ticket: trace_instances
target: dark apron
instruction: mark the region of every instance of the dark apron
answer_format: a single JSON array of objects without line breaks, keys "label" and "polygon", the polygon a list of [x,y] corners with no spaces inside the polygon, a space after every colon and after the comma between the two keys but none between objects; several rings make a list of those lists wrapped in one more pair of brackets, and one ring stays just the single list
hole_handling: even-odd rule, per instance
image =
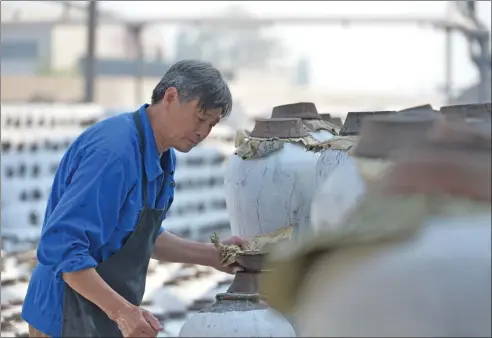
[{"label": "dark apron", "polygon": [[[97,266],[96,270],[105,282],[119,294],[132,304],[140,306],[144,294],[148,267],[154,247],[155,242],[166,210],[153,209],[148,206],[147,195],[147,179],[144,160],[145,148],[145,141],[142,123],[136,111],[133,116],[139,134],[143,176],[142,185],[143,206],[135,229],[119,251]],[[109,318],[99,307],[84,298],[66,284],[64,295],[62,337],[123,337],[116,323]],[[163,189],[161,185],[160,194]]]}]

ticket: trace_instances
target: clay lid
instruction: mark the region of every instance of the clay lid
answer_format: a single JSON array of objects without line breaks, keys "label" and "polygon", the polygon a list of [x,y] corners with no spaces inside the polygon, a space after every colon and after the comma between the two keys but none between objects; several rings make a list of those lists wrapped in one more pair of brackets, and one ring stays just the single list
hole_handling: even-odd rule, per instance
[{"label": "clay lid", "polygon": [[492,108],[491,103],[477,103],[475,104],[469,104],[459,105],[445,106],[441,107],[440,111],[446,118],[453,119],[463,119],[470,118],[484,120],[491,120]]},{"label": "clay lid", "polygon": [[331,120],[331,122],[341,127],[342,125],[342,121],[340,117],[332,117]]},{"label": "clay lid", "polygon": [[448,195],[464,197],[476,200],[491,201],[491,145],[492,139],[490,131],[486,133],[475,129],[465,123],[457,124],[443,123],[439,122],[427,138],[410,148],[405,149],[394,156],[395,167],[380,181],[380,188],[384,191],[391,193],[441,195]]},{"label": "clay lid", "polygon": [[315,104],[310,102],[302,102],[298,103],[277,106],[273,108],[271,118],[291,118],[312,119],[316,119],[318,120],[322,118],[318,113]]},{"label": "clay lid", "polygon": [[253,130],[250,135],[253,137],[264,138],[270,138],[274,137],[281,138],[295,138],[304,137],[308,135],[307,131],[304,127],[300,118],[273,118],[271,119],[257,119]]},{"label": "clay lid", "polygon": [[442,114],[438,111],[434,110],[430,104],[425,104],[427,105],[423,105],[409,108],[401,110],[396,113],[401,114],[412,114],[427,115],[442,116]]},{"label": "clay lid", "polygon": [[327,121],[336,125],[340,126],[342,125],[342,121],[340,117],[332,117],[331,114],[327,113],[325,114],[320,114],[322,120]]},{"label": "clay lid", "polygon": [[370,112],[349,112],[346,117],[345,122],[342,127],[339,134],[342,136],[359,135],[360,129],[362,125],[363,120],[368,117],[372,116],[383,115],[395,114],[397,111],[374,111]]},{"label": "clay lid", "polygon": [[353,156],[385,159],[391,155],[396,150],[412,145],[428,135],[429,132],[433,127],[437,119],[431,116],[426,116],[418,114],[414,115],[396,114],[392,115],[370,117],[365,120],[361,128],[359,139],[353,151]]}]

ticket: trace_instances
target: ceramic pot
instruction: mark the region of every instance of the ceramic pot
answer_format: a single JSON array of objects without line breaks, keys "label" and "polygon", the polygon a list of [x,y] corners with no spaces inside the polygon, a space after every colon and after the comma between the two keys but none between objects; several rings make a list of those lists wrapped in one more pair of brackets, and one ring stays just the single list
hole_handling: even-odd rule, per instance
[{"label": "ceramic pot", "polygon": [[180,337],[295,337],[296,333],[288,320],[277,312],[269,308],[267,304],[262,300],[258,292],[258,276],[261,272],[261,265],[264,255],[243,256],[238,255],[240,263],[245,269],[237,274],[231,286],[226,293],[218,294],[214,304],[203,309],[189,319],[183,326],[179,334]]},{"label": "ceramic pot", "polygon": [[255,127],[250,136],[254,139],[256,149],[261,148],[264,153],[260,156],[244,159],[235,154],[230,156],[226,164],[225,179],[225,192],[232,233],[241,237],[250,238],[257,235],[266,234],[287,226],[294,225],[294,236],[300,231],[309,231],[309,215],[310,203],[315,190],[316,166],[319,157],[319,153],[307,150],[305,145],[297,140],[307,137],[308,135],[300,119],[260,119],[256,121]]},{"label": "ceramic pot", "polygon": [[351,151],[351,157],[346,153],[340,154],[330,150],[323,152],[319,161],[326,161],[322,171],[318,171],[319,175],[325,179],[320,183],[320,187],[316,194],[311,207],[311,223],[315,232],[326,231],[340,226],[345,218],[355,207],[366,192],[367,183],[380,177],[391,165],[389,158],[395,152],[411,146],[425,137],[439,119],[433,114],[423,114],[409,115],[404,115],[386,115],[369,118],[364,122],[357,143]]}]

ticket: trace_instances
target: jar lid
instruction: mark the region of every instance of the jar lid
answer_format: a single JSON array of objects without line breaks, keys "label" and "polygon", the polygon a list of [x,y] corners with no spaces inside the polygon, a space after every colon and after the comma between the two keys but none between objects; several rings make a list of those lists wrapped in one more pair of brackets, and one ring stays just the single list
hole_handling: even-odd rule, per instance
[{"label": "jar lid", "polygon": [[341,127],[343,123],[342,124],[342,119],[339,117],[332,117],[331,120],[332,123],[336,124],[336,125]]},{"label": "jar lid", "polygon": [[444,106],[440,108],[440,112],[448,119],[466,119],[471,118],[483,120],[491,120],[492,111],[492,107],[491,103],[477,103],[473,104],[455,105],[448,106]]},{"label": "jar lid", "polygon": [[438,111],[434,110],[432,106],[430,104],[426,104],[426,105],[417,106],[401,110],[396,113],[401,114],[410,114],[408,113],[415,115],[415,114],[426,115],[433,115],[437,117],[443,115]]},{"label": "jar lid", "polygon": [[366,119],[362,125],[358,141],[353,151],[353,156],[372,158],[386,159],[396,150],[409,146],[417,142],[426,137],[438,119],[432,116],[426,116],[419,114],[415,115],[408,113],[406,114],[384,115],[370,117]]},{"label": "jar lid", "polygon": [[436,123],[435,128],[428,137],[413,146],[395,154],[393,169],[385,175],[381,183],[383,189],[390,192],[416,194],[433,194],[464,197],[474,200],[491,201],[491,133],[478,130],[464,123],[457,125],[446,123]]},{"label": "jar lid", "polygon": [[322,120],[327,121],[340,127],[342,126],[342,121],[340,117],[334,117],[330,115],[332,114],[326,113],[324,114],[318,114],[320,115]]},{"label": "jar lid", "polygon": [[307,131],[303,125],[301,118],[273,118],[269,119],[256,119],[254,128],[250,135],[253,137],[262,138],[297,138],[304,137],[308,135]]},{"label": "jar lid", "polygon": [[360,129],[362,125],[363,120],[368,117],[382,115],[396,114],[396,111],[372,111],[370,112],[349,112],[346,117],[345,122],[342,127],[339,134],[343,136],[359,135]]},{"label": "jar lid", "polygon": [[314,103],[310,102],[302,102],[298,103],[276,106],[273,108],[271,118],[292,118],[311,119],[315,119],[320,120],[321,118]]}]

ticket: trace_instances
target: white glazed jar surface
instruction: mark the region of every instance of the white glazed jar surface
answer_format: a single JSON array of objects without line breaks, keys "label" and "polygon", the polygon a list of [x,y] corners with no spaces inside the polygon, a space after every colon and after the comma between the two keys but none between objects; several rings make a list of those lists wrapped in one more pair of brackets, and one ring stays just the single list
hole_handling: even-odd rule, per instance
[{"label": "white glazed jar surface", "polygon": [[294,319],[299,335],[305,337],[403,337],[490,337],[491,331],[491,240],[490,213],[466,218],[439,218],[429,219],[417,236],[398,242],[371,245],[342,249],[326,255],[313,264],[304,281],[297,299],[303,300],[296,307]]},{"label": "white glazed jar surface", "polygon": [[299,231],[310,231],[309,224],[309,216],[311,201],[315,191],[316,167],[320,154],[308,151],[301,145],[286,142],[283,148],[260,158],[244,160],[233,154],[228,160],[225,176],[225,190],[227,206],[230,218],[232,234],[248,238],[261,234],[272,232],[282,227],[296,224]]},{"label": "white glazed jar surface", "polygon": [[201,312],[197,313],[188,319],[181,329],[178,337],[296,337],[296,333],[288,320],[272,309],[260,309],[262,310],[244,311],[233,311],[221,313],[217,312]]}]

